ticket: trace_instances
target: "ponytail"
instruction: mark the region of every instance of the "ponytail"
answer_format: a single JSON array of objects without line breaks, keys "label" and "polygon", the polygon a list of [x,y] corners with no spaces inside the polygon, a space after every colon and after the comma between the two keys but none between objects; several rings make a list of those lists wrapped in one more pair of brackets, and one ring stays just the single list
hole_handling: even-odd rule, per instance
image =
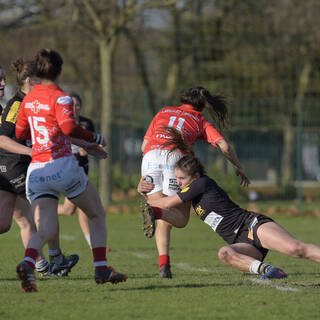
[{"label": "ponytail", "polygon": [[227,100],[225,96],[221,94],[217,94],[213,95],[206,89],[200,86],[196,86],[188,89],[181,94],[180,99],[181,103],[188,104],[192,105],[195,110],[202,112],[206,108],[210,114],[213,120],[219,129],[224,129],[227,125],[228,121],[228,117]]}]

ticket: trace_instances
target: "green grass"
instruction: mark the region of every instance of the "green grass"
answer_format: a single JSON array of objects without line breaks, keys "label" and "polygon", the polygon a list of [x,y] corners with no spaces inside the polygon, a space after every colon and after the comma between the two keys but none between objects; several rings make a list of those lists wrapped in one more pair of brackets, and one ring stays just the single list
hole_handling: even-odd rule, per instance
[{"label": "green grass", "polygon": [[[15,266],[23,257],[23,250],[16,225],[8,233],[1,235],[0,294],[0,319],[126,319],[287,319],[319,319],[320,273],[320,265],[312,262],[294,259],[274,252],[268,254],[266,261],[282,268],[289,274],[288,279],[272,281],[265,285],[255,283],[256,276],[246,275],[223,264],[217,259],[217,250],[225,243],[210,228],[195,217],[191,218],[187,227],[183,229],[173,229],[171,254],[173,279],[158,279],[157,256],[154,239],[145,239],[142,233],[140,217],[135,214],[109,214],[107,218],[108,228],[108,244],[112,249],[108,256],[109,263],[121,272],[128,273],[128,282],[115,285],[107,284],[100,286],[96,285],[93,279],[92,256],[82,235],[76,217],[61,217],[61,247],[69,253],[78,253],[81,259],[67,279],[37,279],[38,293],[22,293],[20,286],[15,274]],[[299,239],[319,244],[320,217],[289,217],[281,216],[274,218]]]}]

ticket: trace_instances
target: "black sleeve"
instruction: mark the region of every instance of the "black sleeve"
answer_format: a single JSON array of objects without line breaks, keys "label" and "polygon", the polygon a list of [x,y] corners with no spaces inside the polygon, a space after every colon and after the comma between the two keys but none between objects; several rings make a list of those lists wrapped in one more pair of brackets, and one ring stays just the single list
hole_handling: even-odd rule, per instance
[{"label": "black sleeve", "polygon": [[206,189],[206,179],[203,178],[205,177],[201,177],[194,181],[190,184],[186,186],[179,192],[177,194],[183,202],[186,202],[191,201],[198,196],[204,193]]},{"label": "black sleeve", "polygon": [[80,125],[84,127],[84,128],[93,132],[95,132],[95,128],[93,123],[91,119],[81,116],[80,115],[79,120]]},{"label": "black sleeve", "polygon": [[9,121],[6,121],[6,117],[5,110],[7,109],[4,109],[0,126],[0,135],[3,135],[11,138],[15,138],[15,124]]},{"label": "black sleeve", "polygon": [[20,107],[21,103],[22,102],[15,99],[10,99],[7,104],[2,113],[1,118],[0,131],[0,135],[4,135],[9,137],[11,138],[15,138],[15,127]]}]

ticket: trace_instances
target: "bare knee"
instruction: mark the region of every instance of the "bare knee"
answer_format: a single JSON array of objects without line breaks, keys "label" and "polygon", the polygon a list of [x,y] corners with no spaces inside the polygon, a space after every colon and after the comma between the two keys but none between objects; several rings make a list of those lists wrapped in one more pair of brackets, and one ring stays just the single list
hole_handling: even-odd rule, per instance
[{"label": "bare knee", "polygon": [[229,246],[225,246],[221,248],[220,248],[218,252],[218,258],[223,262],[227,264],[229,264],[231,260],[232,260],[235,253],[235,251],[231,248]]}]

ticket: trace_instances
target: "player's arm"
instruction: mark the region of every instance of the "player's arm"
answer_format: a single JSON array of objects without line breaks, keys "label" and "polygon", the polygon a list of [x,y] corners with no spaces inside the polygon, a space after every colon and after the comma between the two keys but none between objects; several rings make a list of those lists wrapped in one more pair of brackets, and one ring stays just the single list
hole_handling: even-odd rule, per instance
[{"label": "player's arm", "polygon": [[245,187],[247,187],[250,183],[250,181],[242,167],[240,162],[234,150],[230,144],[225,140],[224,139],[219,141],[218,140],[217,145],[218,147],[221,151],[224,156],[234,165],[236,172],[237,175],[241,177],[241,181],[240,184]]},{"label": "player's arm", "polygon": [[211,123],[206,120],[205,119],[203,123],[204,131],[203,137],[205,141],[206,141],[219,149],[227,160],[234,165],[236,171],[236,175],[240,176],[241,180],[240,185],[247,187],[250,183],[250,181],[242,167],[240,162],[233,148],[224,138],[220,133]]},{"label": "player's arm", "polygon": [[12,139],[4,135],[0,135],[0,148],[13,153],[26,155],[31,156],[32,149],[19,143]]},{"label": "player's arm", "polygon": [[99,159],[103,159],[107,158],[107,152],[99,145],[93,142],[89,142],[81,139],[71,137],[71,140],[72,144],[79,146],[85,153],[93,156]]},{"label": "player's arm", "polygon": [[96,143],[104,146],[105,142],[103,136],[99,134],[85,129],[80,126],[76,121],[74,117],[73,108],[73,102],[71,97],[67,96],[60,96],[56,102],[56,118],[58,122],[60,128],[62,132],[66,135],[71,137],[85,140],[91,142],[96,142]]},{"label": "player's arm", "polygon": [[158,207],[162,209],[166,209],[168,210],[177,207],[183,203],[183,202],[180,197],[176,194],[175,195],[164,197],[157,199],[152,200],[148,199],[149,206]]}]

